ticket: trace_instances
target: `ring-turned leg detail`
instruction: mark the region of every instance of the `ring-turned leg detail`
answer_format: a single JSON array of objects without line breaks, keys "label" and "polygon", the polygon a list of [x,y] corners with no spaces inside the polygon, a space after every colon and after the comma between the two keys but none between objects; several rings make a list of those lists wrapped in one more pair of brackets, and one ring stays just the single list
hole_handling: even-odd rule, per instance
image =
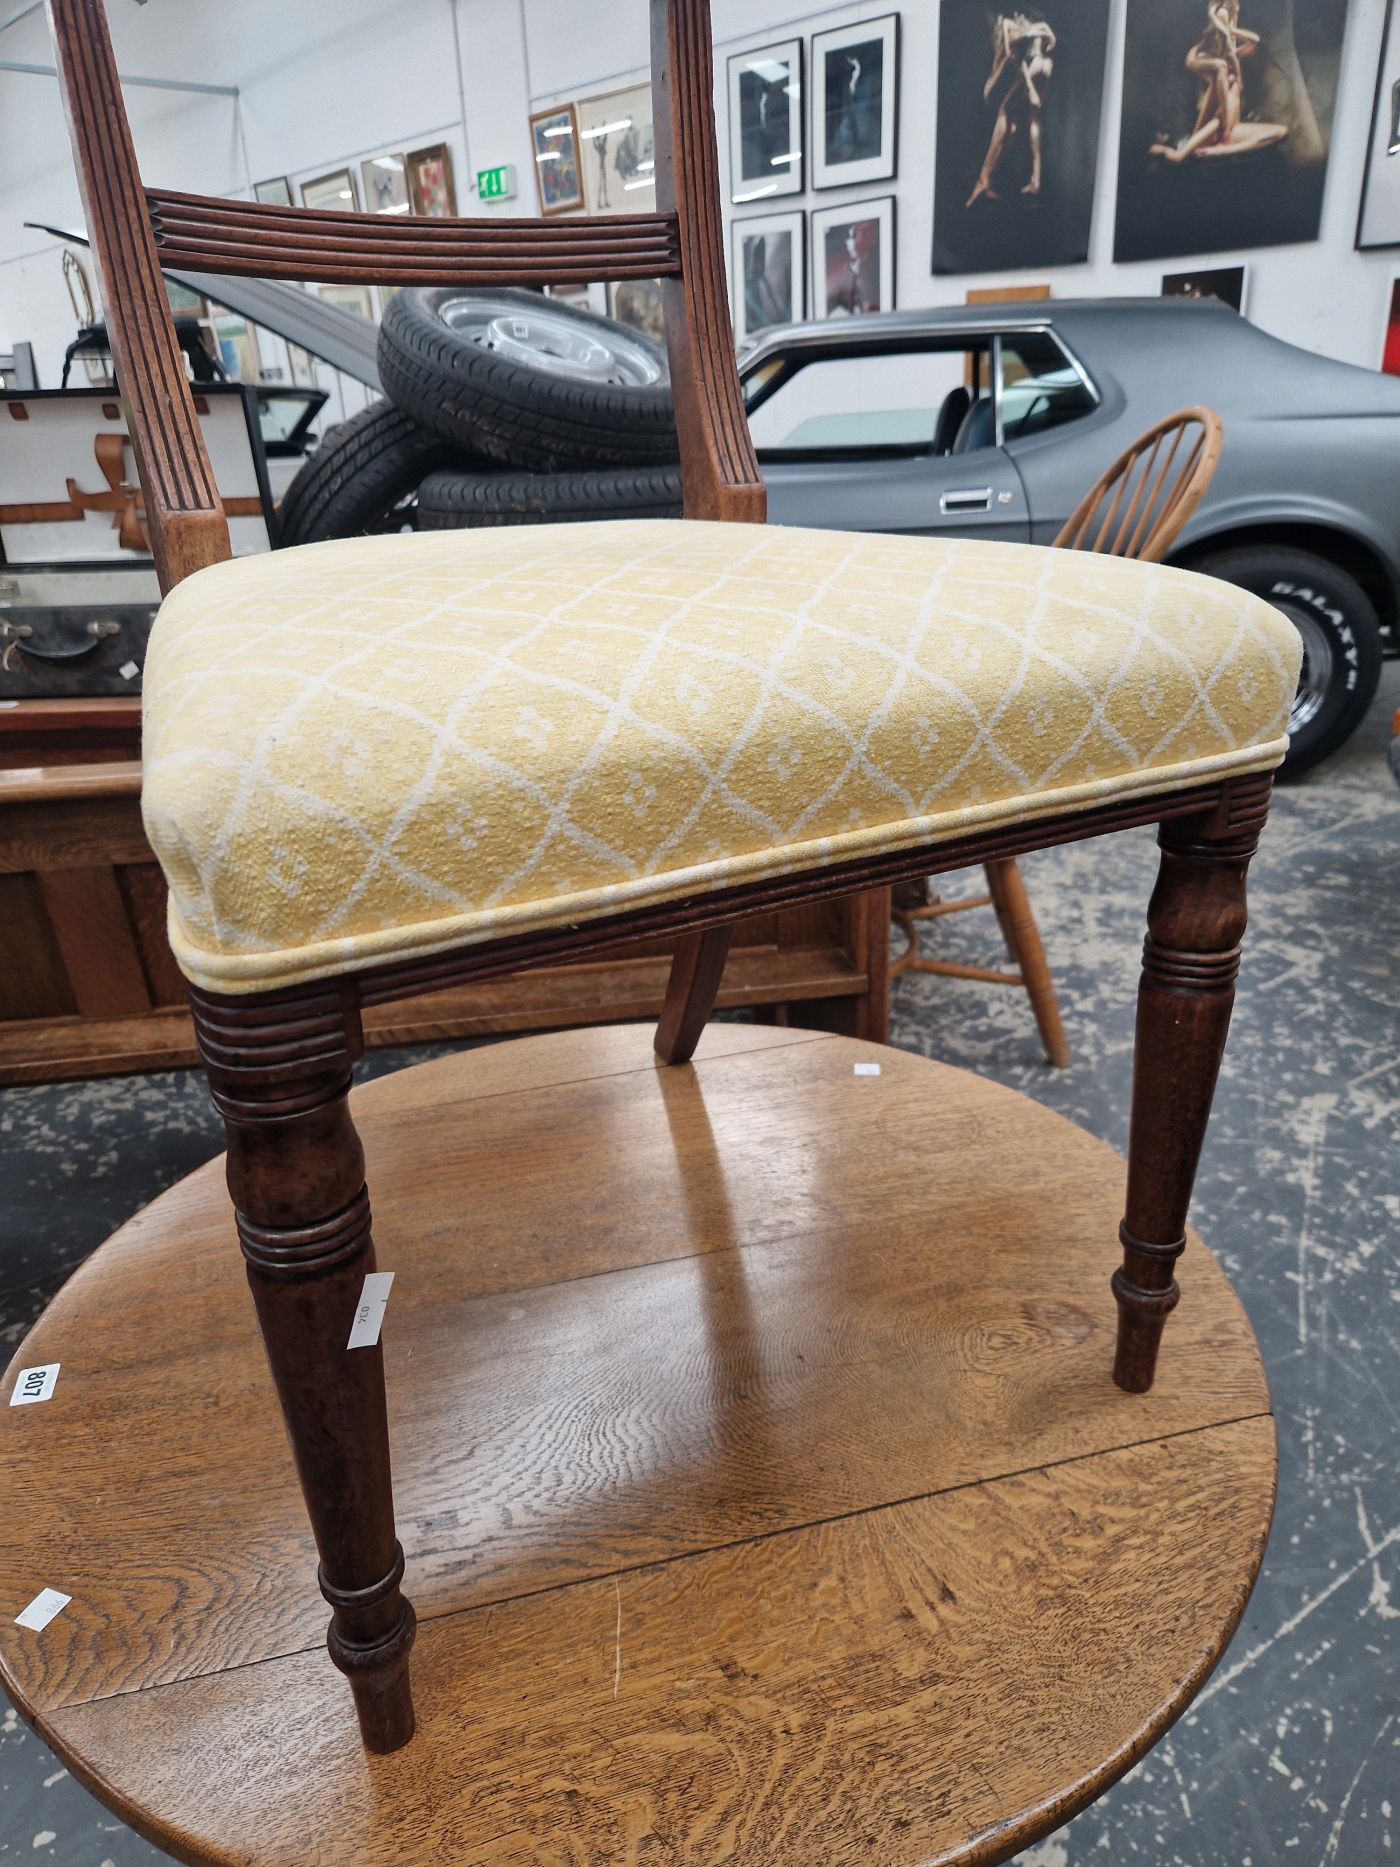
[{"label": "ring-turned leg detail", "polygon": [[404,1555],[395,1535],[382,1346],[347,1348],[365,1275],[376,1268],[363,1155],[348,1109],[351,1063],[359,1052],[358,1020],[343,988],[333,986],[296,996],[284,994],[228,1000],[191,992],[202,1056],[228,1136],[228,1180],[255,1307],[320,1558],[320,1589],[333,1610],[327,1640],[330,1657],[350,1682],[366,1749],[383,1754],[407,1743],[415,1730],[407,1665],[417,1623],[400,1590]]},{"label": "ring-turned leg detail", "polygon": [[1246,918],[1245,875],[1267,816],[1271,780],[1265,774],[1229,783],[1220,806],[1207,816],[1167,820],[1159,829],[1161,864],[1149,908],[1136,1022],[1126,1213],[1120,1232],[1124,1263],[1112,1280],[1119,1313],[1114,1379],[1126,1391],[1140,1393],[1151,1388],[1163,1325],[1181,1295],[1174,1277],[1174,1263],[1184,1249],[1186,1218],[1229,1024]]}]

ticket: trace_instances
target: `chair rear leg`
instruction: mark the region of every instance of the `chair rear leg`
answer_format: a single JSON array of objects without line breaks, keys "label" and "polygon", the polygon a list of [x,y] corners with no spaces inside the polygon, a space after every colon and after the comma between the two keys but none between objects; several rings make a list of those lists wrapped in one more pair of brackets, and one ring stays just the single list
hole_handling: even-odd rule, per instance
[{"label": "chair rear leg", "polygon": [[362,1152],[347,1106],[351,1063],[362,1048],[354,1002],[333,983],[299,994],[228,999],[190,992],[200,1048],[228,1137],[227,1175],[255,1308],[320,1558],[319,1585],[333,1612],[326,1639],[331,1659],[349,1679],[366,1749],[385,1754],[407,1743],[415,1730],[407,1667],[416,1625],[412,1607],[400,1591],[404,1555],[395,1535],[382,1346],[347,1348],[366,1273],[376,1269]]},{"label": "chair rear leg", "polygon": [[1018,967],[1025,984],[1047,1059],[1053,1067],[1068,1068],[1071,1058],[1060,1016],[1052,976],[1018,865],[1014,858],[995,859],[984,865],[988,887],[1011,959]]},{"label": "chair rear leg", "polygon": [[1246,916],[1245,878],[1268,811],[1270,781],[1267,775],[1229,783],[1220,807],[1206,816],[1165,821],[1159,829],[1160,869],[1149,907],[1137,1014],[1125,1217],[1119,1231],[1125,1257],[1112,1282],[1120,1314],[1113,1379],[1127,1392],[1142,1393],[1151,1387],[1164,1322],[1180,1298],[1173,1267],[1185,1246],[1185,1224],[1231,1014]]},{"label": "chair rear leg", "polygon": [[734,931],[733,923],[680,937],[675,944],[666,995],[654,1042],[655,1054],[663,1064],[682,1064],[691,1058],[714,1007]]}]

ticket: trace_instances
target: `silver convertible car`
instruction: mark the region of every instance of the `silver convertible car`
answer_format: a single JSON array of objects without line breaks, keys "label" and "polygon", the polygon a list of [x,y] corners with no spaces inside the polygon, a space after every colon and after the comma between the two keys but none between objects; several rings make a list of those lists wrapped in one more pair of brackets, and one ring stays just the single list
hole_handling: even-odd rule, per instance
[{"label": "silver convertible car", "polygon": [[1287,614],[1304,640],[1305,664],[1290,729],[1289,770],[1300,771],[1335,750],[1358,724],[1374,694],[1383,652],[1395,652],[1400,592],[1400,380],[1320,357],[1272,338],[1215,300],[1037,301],[893,313],[774,329],[739,359],[746,407],[768,488],[771,522],[849,529],[928,533],[1050,543],[1092,482],[1141,431],[1181,407],[1205,403],[1224,418],[1224,449],[1215,478],[1168,560],[1248,587]]}]

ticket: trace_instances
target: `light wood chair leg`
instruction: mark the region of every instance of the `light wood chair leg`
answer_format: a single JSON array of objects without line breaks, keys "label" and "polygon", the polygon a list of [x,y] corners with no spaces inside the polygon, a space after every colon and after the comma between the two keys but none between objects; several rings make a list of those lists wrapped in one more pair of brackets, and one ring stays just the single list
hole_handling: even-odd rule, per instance
[{"label": "light wood chair leg", "polygon": [[984,866],[989,890],[1011,960],[1017,965],[1028,995],[1048,1061],[1056,1068],[1069,1068],[1071,1058],[1060,1015],[1052,977],[1019,866],[1013,857],[990,861]]},{"label": "light wood chair leg", "polygon": [[362,1049],[357,1017],[334,984],[291,995],[227,999],[191,991],[199,1047],[228,1136],[227,1174],[252,1295],[320,1559],[319,1585],[333,1612],[326,1639],[331,1659],[349,1679],[366,1749],[383,1754],[407,1744],[415,1729],[407,1666],[416,1626],[412,1607],[399,1591],[405,1560],[395,1534],[382,1346],[347,1348],[366,1273],[376,1268],[362,1150],[347,1107],[352,1062]]},{"label": "light wood chair leg", "polygon": [[666,994],[654,1042],[655,1055],[665,1064],[685,1063],[692,1057],[716,1001],[734,930],[733,923],[699,933],[680,936],[675,945]]},{"label": "light wood chair leg", "polygon": [[1171,820],[1160,827],[1161,865],[1149,908],[1137,1013],[1125,1218],[1119,1230],[1124,1262],[1111,1281],[1120,1312],[1113,1379],[1124,1390],[1138,1394],[1151,1388],[1164,1322],[1180,1298],[1173,1265],[1185,1246],[1186,1218],[1231,1014],[1246,917],[1246,872],[1267,816],[1270,782],[1267,776],[1234,781],[1217,811],[1208,816]]}]

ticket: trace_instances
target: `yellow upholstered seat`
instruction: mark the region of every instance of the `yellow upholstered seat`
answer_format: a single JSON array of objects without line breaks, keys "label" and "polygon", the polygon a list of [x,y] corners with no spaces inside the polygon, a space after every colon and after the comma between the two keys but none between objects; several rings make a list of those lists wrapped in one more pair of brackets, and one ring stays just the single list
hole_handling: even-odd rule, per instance
[{"label": "yellow upholstered seat", "polygon": [[1280,762],[1299,659],[1298,636],[1278,613],[1245,591],[1176,569],[1036,547],[683,521],[636,521],[359,539],[218,564],[187,579],[163,603],[145,671],[145,824],[169,880],[171,944],[188,978],[213,992],[261,990],[1019,820],[1270,768]]}]

